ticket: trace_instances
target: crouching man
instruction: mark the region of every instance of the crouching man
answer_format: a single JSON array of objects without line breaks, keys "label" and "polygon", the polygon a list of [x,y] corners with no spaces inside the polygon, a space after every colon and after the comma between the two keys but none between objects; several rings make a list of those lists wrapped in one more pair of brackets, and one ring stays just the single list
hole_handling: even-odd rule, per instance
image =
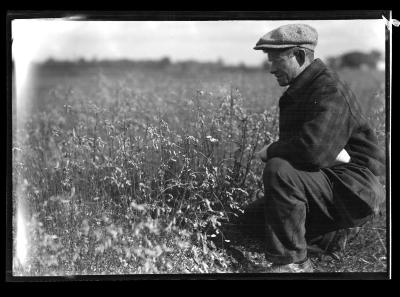
[{"label": "crouching man", "polygon": [[323,238],[328,234],[339,234],[338,232],[362,225],[376,213],[385,196],[383,188],[377,177],[385,172],[385,153],[378,145],[376,137],[366,120],[354,95],[346,85],[340,81],[336,74],[326,67],[320,59],[314,59],[314,52],[317,42],[317,31],[308,25],[296,24],[282,26],[264,35],[257,43],[254,49],[261,50],[266,53],[271,64],[270,72],[275,75],[280,86],[289,86],[279,101],[279,140],[263,148],[257,155],[266,163],[263,175],[264,191],[264,211],[266,226],[266,258],[273,263],[268,272],[312,272],[313,268],[307,254],[307,243],[314,239]]}]

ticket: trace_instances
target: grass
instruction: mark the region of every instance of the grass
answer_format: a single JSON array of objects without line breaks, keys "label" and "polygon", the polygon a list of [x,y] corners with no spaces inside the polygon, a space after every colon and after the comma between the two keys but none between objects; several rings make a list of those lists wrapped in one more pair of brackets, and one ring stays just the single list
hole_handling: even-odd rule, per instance
[{"label": "grass", "polygon": [[[27,255],[13,258],[13,274],[18,275],[133,274],[140,273],[193,273],[252,272],[253,264],[265,263],[262,241],[240,236],[228,238],[224,231],[225,226],[232,223],[232,215],[241,212],[259,185],[263,164],[254,158],[254,152],[264,144],[277,139],[278,127],[276,102],[282,91],[268,74],[258,71],[202,72],[169,68],[161,70],[145,70],[91,69],[77,68],[71,74],[44,69],[37,69],[28,99],[32,106],[22,126],[13,125],[13,175],[14,239],[15,251],[22,245],[28,250]],[[348,252],[339,259],[313,258],[318,271],[386,271],[385,214],[364,227],[357,240],[351,242]],[[383,73],[369,74],[355,70],[343,72],[362,101],[382,144],[385,138],[382,84]]]}]

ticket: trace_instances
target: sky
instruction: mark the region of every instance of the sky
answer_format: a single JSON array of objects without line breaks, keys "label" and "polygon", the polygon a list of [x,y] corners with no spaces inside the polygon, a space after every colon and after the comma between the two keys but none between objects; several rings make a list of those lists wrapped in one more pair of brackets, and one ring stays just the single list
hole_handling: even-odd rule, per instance
[{"label": "sky", "polygon": [[374,50],[385,51],[385,25],[381,19],[373,20],[344,20],[282,21],[133,21],[77,21],[57,19],[18,19],[12,21],[12,36],[13,40],[12,53],[14,59],[20,59],[36,61],[42,61],[49,58],[70,60],[79,58],[92,59],[116,59],[127,58],[136,60],[145,59],[159,59],[163,57],[168,57],[173,61],[191,60],[208,61],[212,62],[221,59],[227,64],[237,64],[242,63],[253,66],[260,65],[266,57],[262,52],[253,50],[256,43],[267,32],[281,25],[292,23],[305,23],[314,27],[318,32],[318,43],[315,53],[316,57],[324,59],[329,56],[339,55],[346,52],[356,50],[367,52]]}]

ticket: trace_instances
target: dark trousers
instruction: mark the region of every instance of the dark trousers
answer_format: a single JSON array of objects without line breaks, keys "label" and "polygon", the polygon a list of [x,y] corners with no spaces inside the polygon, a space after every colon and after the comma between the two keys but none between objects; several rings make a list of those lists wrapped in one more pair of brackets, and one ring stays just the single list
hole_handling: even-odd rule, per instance
[{"label": "dark trousers", "polygon": [[301,261],[307,257],[307,240],[332,231],[339,229],[338,218],[334,205],[332,186],[328,178],[322,171],[312,172],[299,170],[295,168],[288,162],[279,158],[271,158],[266,164],[263,175],[264,191],[264,209],[266,236],[266,258],[274,263],[285,264]]}]

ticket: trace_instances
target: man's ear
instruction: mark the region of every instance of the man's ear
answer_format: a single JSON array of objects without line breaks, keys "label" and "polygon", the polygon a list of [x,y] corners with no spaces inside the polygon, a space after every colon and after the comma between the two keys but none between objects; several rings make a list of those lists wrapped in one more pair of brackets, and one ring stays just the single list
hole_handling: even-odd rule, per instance
[{"label": "man's ear", "polygon": [[300,48],[298,48],[295,53],[295,56],[300,66],[304,66],[303,65],[305,62],[306,58],[306,54],[304,49]]}]

